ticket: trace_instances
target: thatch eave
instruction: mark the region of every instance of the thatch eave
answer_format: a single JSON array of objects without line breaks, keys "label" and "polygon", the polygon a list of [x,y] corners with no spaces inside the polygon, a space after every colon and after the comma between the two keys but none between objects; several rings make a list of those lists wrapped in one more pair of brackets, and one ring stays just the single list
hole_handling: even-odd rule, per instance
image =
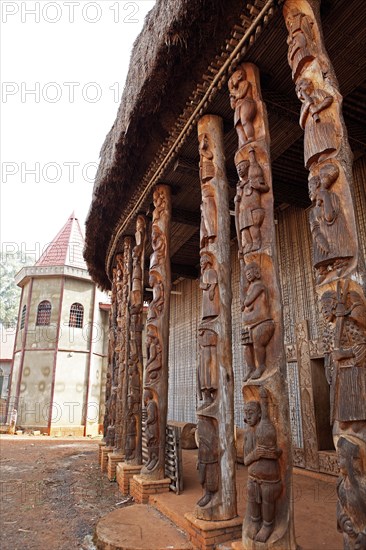
[{"label": "thatch eave", "polygon": [[158,0],[146,19],[144,27],[133,48],[128,76],[116,119],[101,149],[99,165],[94,186],[92,202],[86,224],[86,242],[84,254],[91,276],[104,289],[110,288],[110,282],[105,271],[105,254],[131,192],[141,180],[183,108],[188,97],[201,77],[221,43],[228,34],[243,7],[242,0],[227,0],[225,5],[219,0]]}]

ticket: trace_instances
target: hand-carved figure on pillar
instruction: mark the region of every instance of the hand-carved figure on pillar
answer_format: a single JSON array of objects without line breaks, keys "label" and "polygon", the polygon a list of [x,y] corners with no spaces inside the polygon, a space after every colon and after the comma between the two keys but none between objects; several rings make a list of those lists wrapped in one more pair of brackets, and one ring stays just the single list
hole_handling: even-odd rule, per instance
[{"label": "hand-carved figure on pillar", "polygon": [[305,14],[300,12],[290,13],[285,21],[289,34],[287,41],[289,47],[288,52],[288,60],[289,64],[292,69],[292,77],[295,82],[306,64],[314,60],[315,56],[313,49],[313,34],[312,29],[313,23],[310,17]]},{"label": "hand-carved figure on pillar", "polygon": [[136,421],[136,417],[133,410],[133,398],[130,394],[127,399],[127,405],[128,409],[126,423],[126,433],[125,456],[125,460],[131,460],[135,457],[136,447],[136,440],[137,430]]},{"label": "hand-carved figure on pillar", "polygon": [[151,271],[149,277],[149,284],[153,291],[153,298],[149,305],[148,313],[147,318],[148,321],[155,319],[159,317],[163,311],[164,307],[164,286],[161,277],[158,272]]},{"label": "hand-carved figure on pillar", "polygon": [[151,236],[151,240],[153,251],[150,258],[150,269],[159,266],[165,257],[166,251],[166,240],[164,235],[158,225],[153,225],[152,230]]},{"label": "hand-carved figure on pillar", "polygon": [[133,264],[132,273],[132,284],[130,302],[130,311],[131,315],[136,315],[141,313],[143,300],[142,299],[142,289],[143,273],[141,264],[140,260],[141,256],[141,253],[139,245],[136,245],[132,251],[132,260]]},{"label": "hand-carved figure on pillar", "polygon": [[154,398],[153,392],[148,389],[144,389],[144,404],[146,408],[147,417],[146,420],[145,434],[147,443],[148,459],[144,467],[149,471],[153,470],[158,461],[159,451],[159,435],[158,412],[158,408]]},{"label": "hand-carved figure on pillar", "polygon": [[343,290],[338,282],[337,292],[329,289],[321,296],[321,309],[326,324],[323,334],[323,341],[325,356],[326,375],[331,389],[330,395],[331,403],[331,423],[336,421],[341,423],[363,421],[366,417],[366,307],[365,302],[358,292],[348,289],[350,281],[345,281]]},{"label": "hand-carved figure on pillar", "polygon": [[341,476],[338,481],[337,490],[338,497],[337,510],[337,526],[339,531],[343,534],[344,546],[345,550],[366,550],[366,480],[363,473],[364,469],[363,464],[365,460],[365,451],[362,453],[360,446],[349,440],[344,437],[340,437],[337,446],[337,452]]},{"label": "hand-carved figure on pillar", "polygon": [[198,388],[200,399],[203,401],[198,410],[199,411],[207,407],[214,401],[218,386],[218,375],[217,352],[217,343],[218,337],[216,332],[208,328],[201,326],[199,330],[198,340],[200,348],[200,359],[198,371]]},{"label": "hand-carved figure on pillar", "polygon": [[319,88],[315,88],[311,80],[302,78],[296,86],[296,92],[302,104],[300,115],[300,126],[305,131],[304,142],[304,153],[305,167],[309,169],[315,162],[319,162],[328,158],[332,153],[336,152],[338,147],[337,136],[333,120],[331,115],[327,110],[332,105],[334,98]]},{"label": "hand-carved figure on pillar", "polygon": [[244,382],[250,379],[257,379],[261,377],[266,368],[266,348],[274,333],[275,327],[270,311],[269,298],[268,289],[261,280],[261,273],[259,265],[254,261],[245,266],[245,273],[248,284],[246,295],[242,306],[244,327],[242,333],[242,338],[245,358],[248,369]]},{"label": "hand-carved figure on pillar", "polygon": [[202,306],[202,318],[203,320],[216,317],[219,313],[219,299],[218,278],[217,273],[214,267],[214,260],[211,254],[205,251],[202,251],[200,262],[201,268],[201,274],[200,287],[203,291]]},{"label": "hand-carved figure on pillar", "polygon": [[234,123],[238,136],[239,148],[252,141],[255,139],[255,133],[254,122],[257,112],[257,107],[256,102],[253,98],[252,85],[247,79],[246,71],[242,68],[239,68],[231,77],[228,84],[230,95],[230,103],[235,112],[234,117]]},{"label": "hand-carved figure on pillar", "polygon": [[261,194],[269,191],[269,187],[264,180],[263,170],[257,162],[254,149],[250,149],[249,154],[249,161],[243,160],[238,163],[237,168],[239,179],[237,186],[237,192],[235,198],[235,205],[238,240],[240,251],[244,254],[260,249],[262,244],[262,238],[260,229],[265,217],[265,211],[261,203]]},{"label": "hand-carved figure on pillar", "polygon": [[246,403],[244,409],[245,421],[248,426],[244,433],[244,463],[248,468],[247,535],[251,539],[260,542],[266,542],[275,528],[276,502],[282,492],[282,484],[280,476],[279,459],[283,451],[277,447],[277,437],[276,430],[268,415],[268,399],[266,391],[261,389],[261,402],[253,401]]},{"label": "hand-carved figure on pillar", "polygon": [[111,392],[109,400],[108,406],[110,414],[110,423],[107,429],[106,446],[110,447],[114,446],[115,442],[115,437],[117,406],[117,386],[113,386]]},{"label": "hand-carved figure on pillar", "polygon": [[348,259],[352,257],[351,242],[344,214],[341,208],[340,200],[336,193],[329,190],[339,176],[339,168],[334,163],[328,163],[320,168],[319,175],[315,176],[309,178],[309,196],[313,204],[313,207],[309,214],[310,226],[313,239],[313,261],[314,267],[317,271],[317,284],[322,282],[330,270],[340,270],[348,264]]},{"label": "hand-carved figure on pillar", "polygon": [[135,413],[135,406],[139,407],[141,402],[141,398],[140,387],[141,389],[140,381],[140,377],[138,369],[138,358],[136,354],[132,354],[128,362],[129,367],[128,368],[128,373],[129,379],[128,386],[129,392],[130,402]]},{"label": "hand-carved figure on pillar", "polygon": [[147,330],[146,342],[147,348],[147,358],[145,374],[145,383],[147,384],[155,382],[159,376],[162,365],[162,349],[159,337],[157,333],[157,328],[153,325],[148,325]]},{"label": "hand-carved figure on pillar", "polygon": [[201,134],[199,138],[200,168],[200,176],[202,197],[201,208],[201,218],[200,237],[201,247],[204,247],[213,242],[217,235],[217,210],[215,194],[215,190],[210,181],[215,177],[215,166],[213,160],[213,154],[210,147],[209,137],[205,134]]},{"label": "hand-carved figure on pillar", "polygon": [[200,482],[205,492],[201,498],[197,503],[198,506],[203,507],[209,504],[213,496],[218,489],[219,485],[218,450],[218,437],[216,421],[214,419],[199,415],[197,425],[199,447],[198,448],[198,457],[197,468],[199,472]]}]

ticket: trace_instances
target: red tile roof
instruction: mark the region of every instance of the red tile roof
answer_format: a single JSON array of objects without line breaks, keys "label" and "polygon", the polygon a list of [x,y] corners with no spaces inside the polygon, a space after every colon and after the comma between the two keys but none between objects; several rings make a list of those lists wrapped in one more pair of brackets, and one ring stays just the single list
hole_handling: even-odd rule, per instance
[{"label": "red tile roof", "polygon": [[36,263],[35,266],[69,266],[87,270],[86,264],[83,258],[84,239],[78,220],[73,212],[63,227],[52,241]]}]

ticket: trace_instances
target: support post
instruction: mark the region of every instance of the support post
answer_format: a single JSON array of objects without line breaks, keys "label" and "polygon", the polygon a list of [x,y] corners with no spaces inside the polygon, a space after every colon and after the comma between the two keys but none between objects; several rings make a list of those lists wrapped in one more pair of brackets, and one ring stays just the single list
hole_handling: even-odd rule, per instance
[{"label": "support post", "polygon": [[296,548],[291,494],[292,452],[283,332],[282,308],[279,281],[273,209],[273,197],[270,155],[270,140],[266,109],[261,96],[259,70],[254,64],[243,63],[229,80],[230,101],[235,113],[234,122],[238,137],[238,149],[235,155],[235,163],[239,178],[235,200],[235,216],[240,262],[240,295],[242,315],[242,342],[244,350],[245,372],[243,390],[245,420],[247,427],[244,433],[244,463],[248,468],[247,504],[243,527],[241,547],[252,550],[267,548],[292,550]]},{"label": "support post", "polygon": [[142,399],[143,365],[142,339],[143,321],[144,263],[145,252],[146,230],[146,219],[143,215],[139,215],[136,220],[135,245],[132,251],[132,285],[129,305],[130,323],[129,346],[128,375],[128,390],[127,405],[126,428],[125,462],[131,465],[142,465]]},{"label": "support post", "polygon": [[116,331],[116,305],[117,291],[116,287],[117,273],[117,269],[113,267],[113,275],[111,295],[111,306],[109,312],[109,323],[108,346],[108,359],[106,379],[105,402],[105,411],[103,425],[103,438],[102,442],[108,446],[114,445],[114,441],[111,441],[109,434],[112,428],[112,420],[111,416],[112,404],[112,396],[113,376],[115,361]]},{"label": "support post", "polygon": [[154,189],[153,198],[154,207],[151,232],[152,252],[150,259],[149,278],[149,284],[153,290],[153,298],[148,309],[146,333],[147,353],[147,359],[144,376],[144,389],[143,398],[147,412],[146,427],[145,431],[148,451],[148,462],[142,467],[141,476],[145,481],[161,480],[165,479],[165,447],[167,416],[168,386],[169,317],[171,282],[170,253],[171,197],[170,188],[165,185],[159,185]]},{"label": "support post", "polygon": [[214,115],[205,115],[198,121],[198,134],[200,157],[200,176],[202,196],[201,210],[200,251],[202,306],[201,322],[198,329],[198,338],[200,353],[197,375],[199,404],[197,409],[199,449],[198,454],[198,466],[201,484],[204,492],[195,509],[195,516],[199,519],[216,521],[229,520],[237,517],[235,474],[235,462],[232,351],[231,332],[231,304],[230,219],[228,195],[228,184],[226,179],[222,119]]},{"label": "support post", "polygon": [[123,255],[118,255],[117,260],[122,276],[118,289],[119,295],[119,305],[117,321],[118,323],[118,354],[117,358],[118,368],[118,373],[116,429],[114,454],[117,454],[119,458],[124,455],[126,432],[125,427],[127,404],[128,382],[127,371],[127,367],[129,352],[129,315],[128,306],[131,283],[131,237],[125,237],[123,243]]},{"label": "support post", "polygon": [[345,549],[351,550],[366,547],[366,300],[366,277],[364,263],[358,241],[352,192],[352,157],[342,113],[342,99],[334,70],[325,48],[320,19],[320,0],[286,0],[284,4],[284,17],[288,32],[288,59],[298,98],[301,102],[300,125],[304,131],[304,163],[309,172],[308,188],[312,206],[309,216],[313,245],[313,263],[317,291],[324,320],[323,339],[326,374],[330,387],[330,409],[334,440],[341,474],[338,483],[337,528],[343,535]]}]

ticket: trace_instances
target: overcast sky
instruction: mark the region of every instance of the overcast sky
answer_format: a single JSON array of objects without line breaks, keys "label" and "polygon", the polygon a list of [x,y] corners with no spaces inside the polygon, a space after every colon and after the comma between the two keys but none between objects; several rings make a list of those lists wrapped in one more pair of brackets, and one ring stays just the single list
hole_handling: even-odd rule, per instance
[{"label": "overcast sky", "polygon": [[142,27],[146,13],[154,6],[154,0],[114,1],[102,0],[98,2],[78,1],[1,1],[1,73],[2,87],[1,110],[1,168],[2,175],[1,198],[1,234],[2,250],[25,249],[36,252],[37,257],[44,247],[57,233],[74,209],[83,227],[90,203],[94,176],[101,146],[115,118],[127,72],[132,44]]}]

